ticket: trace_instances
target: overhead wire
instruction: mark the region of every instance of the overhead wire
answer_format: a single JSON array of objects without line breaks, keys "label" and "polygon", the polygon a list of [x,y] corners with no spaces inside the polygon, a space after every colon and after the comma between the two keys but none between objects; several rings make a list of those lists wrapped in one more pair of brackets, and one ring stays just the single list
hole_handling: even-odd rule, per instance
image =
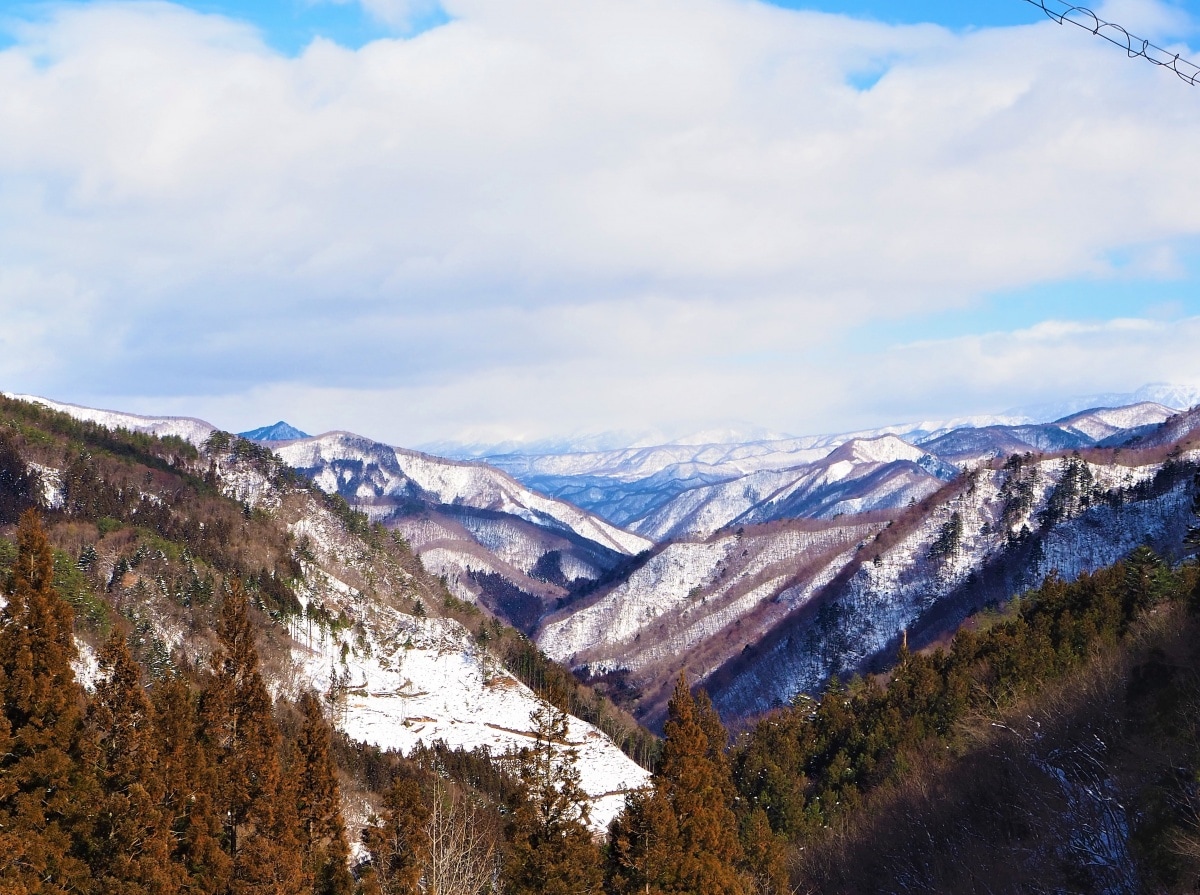
[{"label": "overhead wire", "polygon": [[1120,25],[1103,20],[1093,11],[1085,7],[1072,5],[1061,0],[1025,0],[1042,9],[1047,16],[1060,24],[1069,23],[1076,25],[1126,50],[1130,58],[1143,58],[1155,65],[1171,70],[1182,80],[1193,87],[1200,83],[1200,67],[1180,56],[1132,34]]}]

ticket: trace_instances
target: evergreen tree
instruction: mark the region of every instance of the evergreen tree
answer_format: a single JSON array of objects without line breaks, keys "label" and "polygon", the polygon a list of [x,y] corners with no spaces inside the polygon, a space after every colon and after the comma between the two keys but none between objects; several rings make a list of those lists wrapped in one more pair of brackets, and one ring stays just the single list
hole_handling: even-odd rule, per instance
[{"label": "evergreen tree", "polygon": [[87,718],[87,726],[96,748],[99,793],[90,840],[89,860],[97,892],[103,895],[163,895],[178,890],[182,875],[169,859],[170,828],[164,807],[165,790],[154,728],[153,709],[140,683],[140,669],[131,657],[123,637],[115,631],[99,656],[100,673]]},{"label": "evergreen tree", "polygon": [[674,878],[673,873],[677,865],[678,826],[672,808],[660,787],[636,790],[627,795],[624,808],[610,826],[605,868],[605,891],[614,895],[659,895],[669,889]]},{"label": "evergreen tree", "polygon": [[756,806],[746,817],[741,826],[741,839],[745,863],[749,871],[753,891],[765,895],[787,895],[790,891],[789,876],[786,863],[784,842],[772,830],[765,809]]},{"label": "evergreen tree", "polygon": [[305,693],[299,704],[305,719],[298,743],[299,760],[298,765],[299,777],[297,803],[301,849],[305,857],[307,875],[312,881],[315,895],[349,895],[353,889],[353,881],[348,868],[349,851],[340,806],[336,767],[330,755],[329,730],[318,701],[311,693]]},{"label": "evergreen tree", "polygon": [[186,878],[185,887],[191,892],[213,895],[227,891],[231,866],[230,858],[221,848],[220,838],[223,825],[217,811],[212,795],[216,788],[216,776],[200,739],[196,700],[187,684],[180,679],[168,678],[155,689],[155,719],[164,788],[164,810],[173,842],[171,856]]},{"label": "evergreen tree", "polygon": [[27,466],[14,438],[7,432],[0,431],[0,524],[6,525],[18,522],[22,513],[33,508],[37,505],[40,488],[39,475]]},{"label": "evergreen tree", "polygon": [[737,867],[743,856],[738,834],[738,825],[732,810],[735,795],[728,763],[724,756],[726,734],[706,695],[697,700],[692,695],[685,679],[681,674],[669,704],[662,759],[655,780],[656,788],[668,804],[675,819],[676,839],[661,872],[662,891],[706,895],[741,895],[744,891]]},{"label": "evergreen tree", "polygon": [[53,590],[53,554],[39,518],[32,509],[23,513],[18,530],[18,555],[5,590],[7,602],[0,616],[0,696],[3,708],[0,718],[0,892],[45,893],[86,892],[91,889],[90,874],[81,858],[86,837],[86,814],[95,794],[85,770],[92,761],[83,734],[84,694],[76,682],[70,663],[77,655],[73,638],[71,609]]},{"label": "evergreen tree", "polygon": [[544,702],[531,716],[535,739],[534,746],[520,752],[520,776],[524,798],[514,815],[510,835],[510,850],[506,864],[507,889],[514,895],[584,895],[600,890],[601,874],[599,850],[589,831],[587,797],[581,787],[577,765],[578,753],[568,743],[568,722],[566,713]]},{"label": "evergreen tree", "polygon": [[280,735],[272,715],[272,700],[260,675],[245,591],[236,578],[222,604],[218,633],[222,648],[213,658],[214,677],[202,696],[200,713],[202,738],[209,752],[215,776],[215,807],[223,825],[221,843],[231,860],[230,895],[254,895],[259,892],[280,895],[299,891],[302,883],[301,862],[297,852],[294,829],[289,831],[279,795],[283,783],[279,759]]},{"label": "evergreen tree", "polygon": [[395,779],[383,796],[382,817],[375,818],[363,832],[363,842],[371,858],[363,876],[363,890],[366,895],[417,895],[424,867],[428,860],[430,845],[426,828],[430,819],[430,811],[417,780],[410,776],[402,776]]}]

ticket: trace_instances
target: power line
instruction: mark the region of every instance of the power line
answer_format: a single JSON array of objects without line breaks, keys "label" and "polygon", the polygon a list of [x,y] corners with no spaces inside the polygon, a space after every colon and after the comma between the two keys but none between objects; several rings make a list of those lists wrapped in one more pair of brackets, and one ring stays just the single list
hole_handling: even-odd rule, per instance
[{"label": "power line", "polygon": [[1122,26],[1103,20],[1093,11],[1084,7],[1071,5],[1061,0],[1025,0],[1042,9],[1048,17],[1060,24],[1070,22],[1126,50],[1130,58],[1141,57],[1155,65],[1168,68],[1189,85],[1196,86],[1200,81],[1200,66],[1147,41],[1131,34]]}]

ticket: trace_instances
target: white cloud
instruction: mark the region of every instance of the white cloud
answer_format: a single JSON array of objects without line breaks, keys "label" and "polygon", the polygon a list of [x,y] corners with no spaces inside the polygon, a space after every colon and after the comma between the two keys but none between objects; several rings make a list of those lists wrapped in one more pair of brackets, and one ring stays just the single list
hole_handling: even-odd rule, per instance
[{"label": "white cloud", "polygon": [[[979,295],[1067,277],[1181,274],[1175,249],[1200,235],[1200,207],[1188,197],[1200,131],[1186,87],[1077,30],[1051,24],[956,35],[933,26],[894,27],[731,0],[447,0],[451,23],[407,40],[380,40],[354,51],[318,40],[296,59],[273,54],[246,26],[161,3],[63,5],[0,55],[0,282],[69,283],[70,321],[42,286],[0,287],[0,310],[19,308],[26,338],[6,340],[5,387],[72,397],[137,395],[183,413],[190,399],[237,419],[250,408],[276,419],[264,398],[369,421],[381,436],[413,442],[487,425],[540,434],[563,429],[655,424],[655,415],[705,424],[733,416],[792,431],[837,411],[846,375],[817,362],[862,321],[962,308]],[[989,359],[987,340],[979,343],[977,395],[1036,374]],[[897,367],[918,382],[947,374],[947,364],[930,352]],[[869,92],[847,86],[851,74],[883,64],[889,70]],[[378,2],[374,14],[412,19],[414,4]],[[1133,259],[1115,271],[1114,252]]]}]

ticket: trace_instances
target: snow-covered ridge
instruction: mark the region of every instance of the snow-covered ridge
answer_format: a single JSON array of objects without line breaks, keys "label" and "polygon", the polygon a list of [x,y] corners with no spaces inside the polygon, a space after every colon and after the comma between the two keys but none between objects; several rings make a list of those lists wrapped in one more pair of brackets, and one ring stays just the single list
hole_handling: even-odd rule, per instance
[{"label": "snow-covered ridge", "polygon": [[[497,755],[530,744],[530,715],[540,704],[535,694],[513,676],[454,619],[421,618],[405,612],[404,584],[372,598],[356,580],[367,579],[377,588],[387,584],[369,564],[360,542],[348,535],[339,520],[310,497],[301,511],[291,510],[289,528],[295,538],[309,543],[315,562],[304,566],[307,588],[298,596],[305,605],[314,600],[334,615],[344,613],[353,623],[350,629],[337,633],[298,629],[291,652],[295,673],[289,686],[309,687],[325,692],[334,681],[338,708],[335,720],[352,738],[407,752],[420,742],[442,741],[468,750],[484,745]],[[649,776],[598,730],[580,719],[570,718],[570,740],[579,747],[583,789],[593,798],[593,822],[600,830],[620,811],[625,791],[643,785]]]},{"label": "snow-covered ridge", "polygon": [[782,518],[827,518],[879,509],[897,509],[929,495],[957,473],[956,469],[890,433],[870,439],[855,438],[841,444],[819,461],[783,470],[762,470],[726,482],[687,489],[632,525],[635,530],[659,541],[679,537],[706,536],[726,526],[766,522]]},{"label": "snow-covered ridge", "polygon": [[1170,408],[1156,402],[1144,402],[1123,407],[1091,409],[1056,421],[1055,425],[1067,430],[1081,434],[1098,442],[1129,430],[1159,425],[1177,413]]},{"label": "snow-covered ridge", "polygon": [[[1160,496],[1138,496],[1134,488],[1153,479],[1161,467],[1156,463],[1133,467],[1048,459],[1009,469],[982,467],[948,500],[938,505],[902,538],[865,562],[861,554],[838,589],[820,595],[837,626],[836,637],[821,629],[817,616],[797,616],[779,627],[754,651],[720,674],[711,687],[719,709],[737,715],[762,711],[791,698],[797,691],[817,689],[829,674],[847,674],[875,655],[893,648],[902,631],[919,631],[926,618],[941,618],[934,626],[949,624],[956,612],[1039,585],[1052,570],[1068,580],[1114,562],[1145,541],[1179,544],[1190,522],[1190,476]],[[1036,547],[1009,572],[994,572],[990,584],[980,584],[984,570],[1034,536]],[[1060,517],[1047,516],[1048,507],[1068,468],[1078,470],[1079,494],[1059,507]],[[945,601],[955,597],[966,601],[958,611],[945,608]],[[1104,495],[1116,489],[1130,495],[1110,502]],[[1183,459],[1197,461],[1200,453],[1192,452]]]},{"label": "snow-covered ridge", "polygon": [[[507,513],[543,526],[560,527],[617,552],[632,555],[653,546],[649,540],[616,527],[568,503],[534,492],[507,474],[483,464],[448,460],[387,445],[345,432],[334,432],[282,445],[275,451],[285,462],[312,475],[315,482],[325,490],[345,492],[345,486],[353,482],[355,489],[350,497],[365,500],[423,494],[435,503],[470,506],[479,509]],[[346,468],[350,463],[357,467],[352,471]]]},{"label": "snow-covered ridge", "polygon": [[92,422],[111,429],[122,428],[130,431],[144,433],[160,437],[177,436],[199,447],[217,428],[202,420],[190,417],[146,416],[122,412],[89,408],[35,396],[4,392],[5,396],[12,399],[35,403],[66,414],[81,421]]},{"label": "snow-covered ridge", "polygon": [[[857,432],[735,444],[665,445],[577,453],[492,455],[486,460],[543,492],[562,497],[656,541],[709,533],[724,524],[775,518],[764,510],[751,510],[775,491],[802,480],[801,468],[825,465],[823,488],[839,477],[833,461],[846,460],[843,477],[864,479],[855,493],[839,496],[839,504],[810,495],[786,505],[775,499],[776,514],[818,517],[896,506],[927,495],[933,479],[947,479],[950,466],[962,467],[1013,453],[1072,450],[1099,445],[1113,445],[1148,435],[1174,413],[1168,406],[1148,400],[1121,407],[1094,407],[1045,424],[1022,416],[979,416],[937,421],[930,420]],[[929,481],[910,469],[906,481],[896,473],[880,474],[868,482],[869,463],[914,462],[931,474]]]}]

